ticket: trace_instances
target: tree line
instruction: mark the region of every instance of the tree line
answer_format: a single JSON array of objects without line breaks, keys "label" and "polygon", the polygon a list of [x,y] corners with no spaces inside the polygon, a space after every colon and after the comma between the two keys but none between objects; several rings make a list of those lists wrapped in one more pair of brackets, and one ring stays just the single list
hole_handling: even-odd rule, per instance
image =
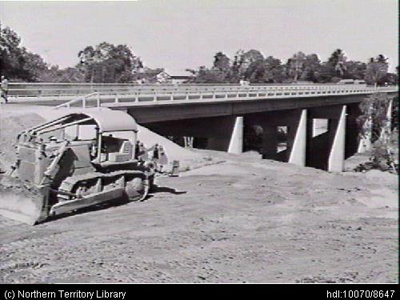
[{"label": "tree line", "polygon": [[[336,82],[342,79],[364,80],[370,85],[398,84],[398,74],[388,72],[388,60],[382,53],[366,62],[350,60],[342,49],[337,49],[332,53],[327,61],[321,61],[317,54],[307,54],[300,51],[296,53],[285,62],[272,56],[264,56],[261,51],[252,49],[248,51],[238,50],[232,59],[222,52],[217,52],[214,56],[211,67],[202,66],[196,69],[186,69],[192,75],[189,82],[196,83],[239,83],[242,79],[252,83],[288,83],[305,81],[316,83],[325,83]],[[147,68],[139,57],[135,55],[128,45],[114,45],[110,43],[104,42],[94,46],[88,46],[77,53],[77,64],[73,67],[61,68],[56,65],[50,65],[39,55],[31,52],[21,45],[21,39],[16,32],[0,23],[0,67],[1,73],[13,81],[32,82],[56,82],[77,83],[81,82],[102,83],[127,83],[142,80],[149,82],[155,81],[155,75],[164,70],[163,68]]]},{"label": "tree line", "polygon": [[342,79],[364,80],[369,84],[374,85],[397,84],[398,79],[398,75],[393,73],[388,73],[388,60],[384,55],[380,54],[372,58],[366,63],[358,61],[349,60],[342,49],[336,49],[330,56],[327,61],[322,62],[317,54],[306,54],[300,51],[296,53],[284,63],[278,58],[271,56],[265,57],[260,51],[252,49],[246,52],[242,50],[237,51],[232,59],[222,52],[215,53],[213,64],[211,68],[201,66],[197,70],[189,69],[187,70],[193,74],[193,81],[199,83],[236,83],[241,80],[245,80],[254,83],[289,83],[305,81],[305,82],[322,83],[338,82]]}]

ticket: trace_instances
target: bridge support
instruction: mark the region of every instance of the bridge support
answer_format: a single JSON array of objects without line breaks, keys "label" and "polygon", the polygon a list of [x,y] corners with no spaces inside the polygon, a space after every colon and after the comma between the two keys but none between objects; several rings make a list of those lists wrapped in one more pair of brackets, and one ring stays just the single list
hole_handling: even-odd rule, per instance
[{"label": "bridge support", "polygon": [[299,120],[295,136],[293,144],[289,158],[289,163],[291,163],[302,166],[305,166],[306,162],[306,146],[307,132],[306,128],[307,124],[307,110],[303,109],[301,113],[300,120]]},{"label": "bridge support", "polygon": [[[357,118],[360,114],[359,102],[335,105],[327,105],[305,108],[299,105],[300,109],[287,109],[243,114],[232,110],[232,115],[201,118],[191,118],[161,122],[147,123],[146,127],[163,135],[178,137],[190,136],[195,138],[196,147],[238,154],[243,152],[243,140],[251,141],[253,149],[259,150],[263,158],[292,163],[301,166],[306,166],[334,172],[343,171],[345,159],[356,153],[359,147],[358,142],[358,131]],[[253,131],[249,130],[255,136],[245,136],[244,127],[257,129]],[[319,100],[325,103],[324,99]]]},{"label": "bridge support", "polygon": [[228,149],[228,153],[237,154],[239,154],[243,152],[243,117],[236,117],[236,118]]},{"label": "bridge support", "polygon": [[345,140],[346,126],[346,110],[347,108],[345,104],[342,108],[340,116],[334,137],[330,152],[328,163],[328,171],[333,172],[341,172],[344,170],[345,150],[345,144],[346,138]]},{"label": "bridge support", "polygon": [[[261,152],[263,159],[271,159],[286,162],[288,162],[305,167],[306,159],[307,109],[295,110],[262,114],[253,115],[246,118],[248,125],[257,125],[262,127],[263,131],[263,142]],[[280,132],[278,130],[279,127],[286,129]],[[286,140],[281,140],[286,136]]]}]

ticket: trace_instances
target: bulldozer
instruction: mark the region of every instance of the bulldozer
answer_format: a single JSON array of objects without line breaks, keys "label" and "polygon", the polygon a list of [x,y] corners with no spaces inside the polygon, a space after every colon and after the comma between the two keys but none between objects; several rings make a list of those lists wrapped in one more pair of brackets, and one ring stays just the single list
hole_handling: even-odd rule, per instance
[{"label": "bulldozer", "polygon": [[17,161],[4,175],[0,175],[0,215],[32,225],[43,222],[56,216],[76,211],[86,207],[100,205],[116,199],[124,199],[128,201],[140,201],[146,198],[154,183],[154,179],[157,172],[157,164],[151,156],[137,139],[137,125],[134,119],[125,112],[109,110],[95,110],[76,113],[67,113],[50,121],[25,130],[19,133],[16,140]]}]

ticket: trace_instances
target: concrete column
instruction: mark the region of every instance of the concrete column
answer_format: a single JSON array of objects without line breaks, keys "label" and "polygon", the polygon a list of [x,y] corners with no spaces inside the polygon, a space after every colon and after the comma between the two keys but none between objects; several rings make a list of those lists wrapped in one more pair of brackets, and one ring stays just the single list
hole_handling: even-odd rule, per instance
[{"label": "concrete column", "polygon": [[346,123],[346,110],[347,108],[345,104],[342,108],[339,121],[336,129],[328,160],[328,171],[333,172],[341,172],[344,170],[345,150],[345,145]]},{"label": "concrete column", "polygon": [[305,166],[306,162],[306,152],[307,130],[307,111],[305,108],[301,113],[300,119],[298,124],[292,148],[290,154],[289,159],[289,163],[291,163],[302,166]]},{"label": "concrete column", "polygon": [[234,126],[229,145],[228,149],[228,153],[237,154],[241,154],[243,151],[243,117],[239,116],[241,117],[236,117],[235,123]]}]

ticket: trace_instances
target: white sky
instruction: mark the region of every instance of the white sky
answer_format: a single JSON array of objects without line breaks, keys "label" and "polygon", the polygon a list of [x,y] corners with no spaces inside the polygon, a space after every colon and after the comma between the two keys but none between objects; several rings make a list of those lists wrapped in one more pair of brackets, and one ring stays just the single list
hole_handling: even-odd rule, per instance
[{"label": "white sky", "polygon": [[164,67],[171,74],[183,74],[186,68],[196,68],[201,65],[211,66],[215,52],[222,51],[232,58],[237,49],[258,49],[266,56],[272,55],[284,61],[297,51],[308,53],[317,53],[324,60],[337,48],[343,49],[349,58],[366,62],[368,58],[382,53],[389,57],[391,72],[398,63],[398,0],[215,0],[141,0],[119,2],[47,1],[43,2],[27,1],[0,1],[0,20],[3,25],[9,26],[22,37],[23,45],[33,52],[40,54],[51,64],[57,64],[62,67],[73,66],[78,62],[77,53],[88,45],[94,46],[103,41],[119,44],[128,44],[133,50],[134,54],[140,56],[147,67]]}]

